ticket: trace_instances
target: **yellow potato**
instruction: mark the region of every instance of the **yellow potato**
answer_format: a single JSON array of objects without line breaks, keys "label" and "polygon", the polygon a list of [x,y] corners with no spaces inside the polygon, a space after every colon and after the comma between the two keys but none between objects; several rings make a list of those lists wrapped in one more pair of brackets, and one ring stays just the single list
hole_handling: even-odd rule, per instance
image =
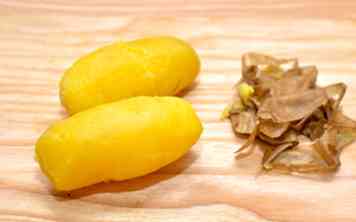
[{"label": "yellow potato", "polygon": [[120,181],[144,175],[154,171],[180,158],[198,139],[202,131],[202,125],[191,105],[184,100],[176,97],[136,97],[102,105],[76,114],[64,120],[54,123],[38,140],[36,144],[36,157],[43,171],[54,184],[56,190],[67,191],[104,181],[115,180]]},{"label": "yellow potato", "polygon": [[97,105],[135,96],[169,96],[174,95],[191,84],[199,73],[200,65],[199,59],[195,51],[185,42],[173,37],[151,37],[128,42],[117,43],[103,47],[81,58],[75,63],[65,72],[60,84],[60,95],[62,103],[70,114],[78,112]]}]

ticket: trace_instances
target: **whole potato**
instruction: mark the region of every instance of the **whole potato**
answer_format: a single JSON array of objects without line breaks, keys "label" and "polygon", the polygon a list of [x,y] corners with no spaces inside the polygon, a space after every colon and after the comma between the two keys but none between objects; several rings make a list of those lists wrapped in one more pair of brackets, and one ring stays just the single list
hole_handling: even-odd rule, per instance
[{"label": "whole potato", "polygon": [[191,105],[184,100],[176,97],[136,97],[98,106],[76,114],[64,120],[54,123],[38,140],[36,144],[36,157],[43,171],[53,183],[56,190],[63,191],[68,191],[104,181],[115,180],[124,180],[144,175],[154,171],[180,158],[198,139],[202,131],[202,125]]},{"label": "whole potato", "polygon": [[81,58],[76,62],[65,72],[60,84],[60,95],[62,104],[66,107],[67,111],[71,114],[84,110],[97,105],[122,99],[137,96],[169,96],[174,95],[191,84],[199,73],[200,65],[199,59],[195,51],[185,42],[173,37],[151,37],[128,42],[121,42],[106,46],[95,51]]}]

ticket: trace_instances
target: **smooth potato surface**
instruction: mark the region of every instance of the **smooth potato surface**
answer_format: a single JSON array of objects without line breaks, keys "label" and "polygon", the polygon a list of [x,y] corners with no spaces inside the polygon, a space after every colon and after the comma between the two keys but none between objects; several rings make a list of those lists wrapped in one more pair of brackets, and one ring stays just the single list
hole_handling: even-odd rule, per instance
[{"label": "smooth potato surface", "polygon": [[128,42],[121,42],[106,46],[95,51],[81,58],[70,67],[64,74],[60,83],[60,97],[62,103],[70,114],[73,114],[97,105],[135,96],[169,96],[174,95],[191,84],[199,73],[200,65],[199,59],[195,51],[185,42],[173,37],[151,37]]},{"label": "smooth potato surface", "polygon": [[43,171],[53,183],[56,190],[63,191],[68,191],[104,181],[115,180],[120,181],[144,175],[154,171],[180,158],[198,139],[202,131],[202,125],[191,105],[183,99],[172,97],[135,97],[132,98],[102,105],[76,114],[64,120],[54,123],[39,139],[36,144],[36,157]]}]

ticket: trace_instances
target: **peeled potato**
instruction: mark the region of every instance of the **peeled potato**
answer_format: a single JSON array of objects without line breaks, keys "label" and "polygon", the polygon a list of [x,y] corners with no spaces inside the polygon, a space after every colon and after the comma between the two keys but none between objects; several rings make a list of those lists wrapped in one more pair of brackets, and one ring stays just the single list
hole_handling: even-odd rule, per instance
[{"label": "peeled potato", "polygon": [[124,180],[144,175],[154,171],[180,158],[198,139],[202,131],[202,125],[191,105],[183,99],[172,97],[136,97],[103,105],[81,112],[61,121],[54,123],[39,139],[36,144],[36,157],[43,171],[53,183],[56,190],[63,191],[68,191],[104,181],[117,180]]},{"label": "peeled potato", "polygon": [[60,95],[62,104],[66,107],[67,111],[71,114],[93,107],[97,105],[135,96],[167,96],[174,95],[191,84],[199,73],[200,65],[199,59],[195,51],[185,42],[173,37],[153,37],[133,41],[116,43],[99,49],[81,58],[75,63],[65,72],[60,84]]}]

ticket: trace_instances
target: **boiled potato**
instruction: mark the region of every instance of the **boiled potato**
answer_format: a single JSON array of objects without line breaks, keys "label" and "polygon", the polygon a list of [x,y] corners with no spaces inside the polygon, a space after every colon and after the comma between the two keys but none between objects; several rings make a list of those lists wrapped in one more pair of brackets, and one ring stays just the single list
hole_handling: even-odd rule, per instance
[{"label": "boiled potato", "polygon": [[39,139],[36,144],[36,157],[43,171],[53,183],[56,190],[63,191],[68,191],[104,181],[116,180],[120,181],[144,175],[154,171],[180,158],[198,139],[202,131],[202,125],[191,105],[184,100],[176,97],[136,97],[98,106],[76,114],[64,120],[54,123]]},{"label": "boiled potato", "polygon": [[119,42],[99,49],[81,58],[65,72],[60,84],[60,95],[62,104],[66,107],[67,111],[71,114],[93,107],[97,105],[135,96],[169,96],[174,95],[191,84],[194,80],[199,72],[200,66],[200,61],[195,51],[185,42],[173,37],[151,37],[128,42]]}]

